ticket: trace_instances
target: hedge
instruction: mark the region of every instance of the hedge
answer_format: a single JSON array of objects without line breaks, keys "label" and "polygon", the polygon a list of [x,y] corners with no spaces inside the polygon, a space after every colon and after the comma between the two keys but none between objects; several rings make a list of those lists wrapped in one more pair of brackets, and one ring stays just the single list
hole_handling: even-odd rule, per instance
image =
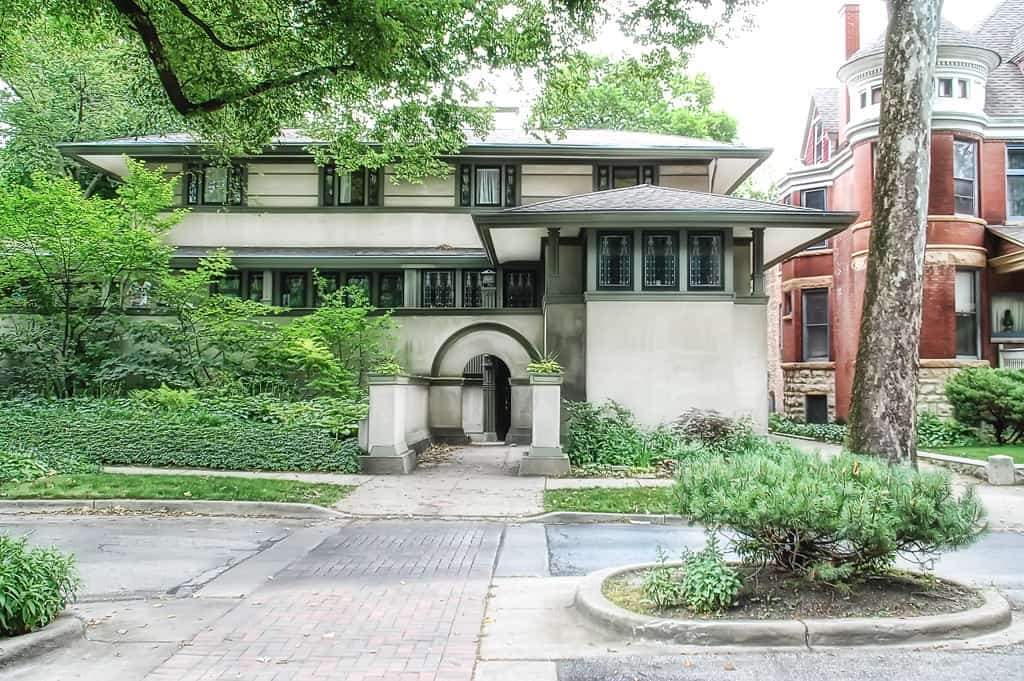
[{"label": "hedge", "polygon": [[264,423],[193,411],[149,410],[127,400],[76,399],[59,401],[12,402],[0,407],[0,448],[32,449],[53,456],[75,456],[102,464],[187,467],[240,470],[358,472],[359,449],[354,438],[340,440],[325,430],[297,424]]}]

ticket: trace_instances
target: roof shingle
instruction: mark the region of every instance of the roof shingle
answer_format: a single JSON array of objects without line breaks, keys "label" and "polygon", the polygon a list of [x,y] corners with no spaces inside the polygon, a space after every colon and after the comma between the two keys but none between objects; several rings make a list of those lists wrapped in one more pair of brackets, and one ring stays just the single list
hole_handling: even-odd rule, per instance
[{"label": "roof shingle", "polygon": [[641,211],[712,211],[735,212],[761,212],[803,214],[821,212],[816,210],[750,199],[644,184],[624,188],[600,191],[538,202],[504,210],[503,214],[536,214],[543,213]]}]

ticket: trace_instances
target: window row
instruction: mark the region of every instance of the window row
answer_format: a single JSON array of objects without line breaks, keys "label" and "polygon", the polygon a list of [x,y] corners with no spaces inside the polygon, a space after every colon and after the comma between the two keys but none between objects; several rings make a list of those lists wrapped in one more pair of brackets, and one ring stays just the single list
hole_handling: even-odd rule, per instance
[{"label": "window row", "polygon": [[[419,306],[427,308],[496,308],[498,299],[497,273],[492,270],[423,270],[418,273],[420,286]],[[312,271],[284,271],[271,273],[274,278],[273,295],[266,296],[263,270],[244,270],[229,273],[212,289],[216,293],[258,301],[266,300],[282,307],[300,308],[315,307],[321,305],[321,290],[316,285]],[[324,282],[324,292],[332,292],[344,286],[358,285],[364,288],[371,303],[380,308],[405,308],[405,271],[318,271],[318,275]],[[537,276],[534,270],[505,269],[502,273],[501,306],[508,308],[532,308],[538,305]]]},{"label": "window row", "polygon": [[[456,176],[457,199],[459,207],[512,207],[519,204],[520,196],[519,165],[511,163],[463,163],[458,165]],[[188,163],[185,170],[184,203],[190,206],[214,205],[219,206],[243,206],[246,200],[247,173],[245,164],[218,165],[207,163]],[[382,169],[359,168],[351,171],[342,171],[333,163],[320,168],[319,203],[325,207],[365,207],[382,205],[384,179]],[[654,184],[656,176],[655,165],[596,165],[594,169],[594,186],[599,190],[623,188],[640,184]]]},{"label": "window row", "polygon": [[[641,234],[642,289],[680,291],[680,245],[678,232],[645,232]],[[722,232],[686,232],[687,290],[724,290],[724,240]],[[634,235],[630,232],[597,232],[597,288],[603,290],[634,290]]]},{"label": "window row", "polygon": [[[936,95],[941,98],[951,98],[968,99],[970,95],[970,81],[962,78],[957,79],[944,77],[936,79]],[[868,90],[864,90],[859,93],[859,104],[862,109],[867,107],[869,103],[873,105],[881,104],[882,85],[875,85]]]}]

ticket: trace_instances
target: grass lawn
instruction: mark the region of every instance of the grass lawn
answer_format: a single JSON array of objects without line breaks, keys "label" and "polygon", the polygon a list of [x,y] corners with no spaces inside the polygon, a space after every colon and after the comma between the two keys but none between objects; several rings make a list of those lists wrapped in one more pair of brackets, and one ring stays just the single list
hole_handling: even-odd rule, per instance
[{"label": "grass lawn", "polygon": [[941,454],[984,460],[993,455],[1006,455],[1012,457],[1017,464],[1024,464],[1024,445],[1016,444],[1018,445],[1001,445],[973,446],[938,448],[932,448],[931,451]]},{"label": "grass lawn", "polygon": [[206,500],[281,502],[295,502],[329,506],[348,494],[353,487],[328,484],[299,482],[284,480],[212,476],[136,475],[109,473],[87,473],[83,474],[61,474],[28,482],[0,485],[0,499],[85,499]]},{"label": "grass lawn", "polygon": [[672,502],[672,487],[643,488],[632,487],[630,488],[595,488],[547,490],[544,494],[544,503],[545,511],[568,511],[622,513],[675,514]]}]

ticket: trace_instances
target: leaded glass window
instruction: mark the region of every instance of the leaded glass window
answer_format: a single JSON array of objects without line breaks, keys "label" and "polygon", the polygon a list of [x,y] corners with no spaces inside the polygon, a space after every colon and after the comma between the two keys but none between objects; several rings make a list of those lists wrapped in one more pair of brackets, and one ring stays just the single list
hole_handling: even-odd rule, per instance
[{"label": "leaded glass window", "polygon": [[220,166],[209,164],[189,164],[185,176],[185,202],[189,205],[242,205],[244,192],[244,168],[240,165]]},{"label": "leaded glass window", "polygon": [[253,272],[249,272],[247,277],[248,287],[248,299],[255,301],[262,301],[263,297],[263,272],[255,271]]},{"label": "leaded glass window", "polygon": [[307,296],[307,276],[305,272],[291,272],[282,274],[281,279],[282,288],[281,295],[281,305],[284,307],[305,307]]},{"label": "leaded glass window", "polygon": [[536,306],[536,279],[535,272],[531,270],[506,270],[504,274],[503,289],[503,306],[509,308],[528,308]]},{"label": "leaded glass window", "polygon": [[397,308],[404,307],[404,272],[384,272],[379,275],[377,306],[384,308]]},{"label": "leaded glass window", "polygon": [[241,297],[241,273],[237,272],[227,272],[215,285],[215,293],[232,297]]},{"label": "leaded glass window", "polygon": [[428,308],[448,308],[455,307],[455,279],[453,271],[427,270],[422,273],[422,306]]},{"label": "leaded glass window", "polygon": [[645,233],[643,237],[643,256],[644,260],[643,279],[643,288],[648,289],[678,289],[678,242],[676,233],[667,232],[665,233]]},{"label": "leaded glass window", "polygon": [[690,233],[688,241],[688,289],[715,289],[720,290],[724,288],[723,273],[724,256],[723,251],[723,241],[721,233]]},{"label": "leaded glass window", "polygon": [[323,298],[339,289],[342,275],[340,272],[317,272],[317,278],[315,281],[315,287],[314,291],[316,299],[315,305],[319,306],[323,304]]},{"label": "leaded glass window", "polygon": [[483,307],[482,285],[481,284],[482,273],[478,271],[463,271],[463,293],[462,306],[468,308],[478,308]]},{"label": "leaded glass window", "polygon": [[601,233],[598,237],[598,288],[607,289],[632,289],[632,236],[627,233]]},{"label": "leaded glass window", "polygon": [[332,163],[322,169],[322,181],[321,198],[323,206],[350,206],[379,205],[380,201],[379,192],[380,169],[368,169],[364,167],[350,172],[344,172],[337,169]]}]

